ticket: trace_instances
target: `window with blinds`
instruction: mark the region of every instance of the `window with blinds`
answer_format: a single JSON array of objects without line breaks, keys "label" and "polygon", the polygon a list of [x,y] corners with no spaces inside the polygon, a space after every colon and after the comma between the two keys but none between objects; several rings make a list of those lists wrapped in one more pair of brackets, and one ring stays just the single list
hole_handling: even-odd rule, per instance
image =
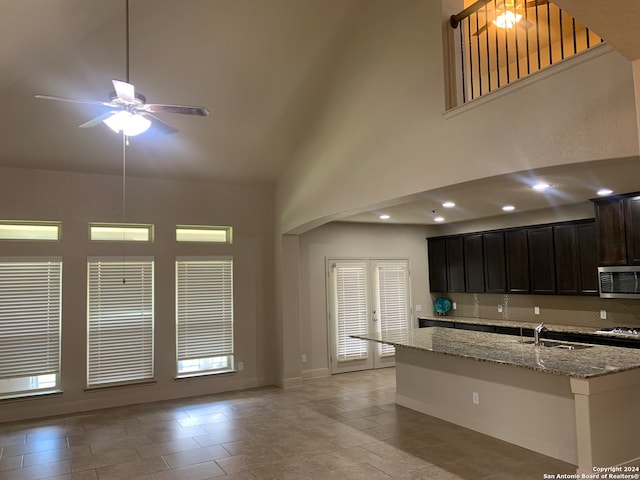
[{"label": "window with blinds", "polygon": [[364,335],[368,333],[367,280],[367,263],[335,263],[334,268],[336,291],[336,301],[337,341],[338,345],[337,352],[339,362],[368,358],[368,348],[366,342],[358,339],[350,338],[350,335]]},{"label": "window with blinds", "polygon": [[152,258],[114,257],[101,257],[88,259],[88,301],[87,388],[99,387],[117,384],[142,382],[152,380],[154,375],[154,262]]},{"label": "window with blinds", "polygon": [[176,313],[177,369],[178,377],[233,371],[234,367],[233,260],[229,257],[212,257],[200,258],[185,257],[176,259]]},{"label": "window with blinds", "polygon": [[60,364],[61,309],[62,261],[59,257],[45,258],[0,258],[0,398],[4,398],[57,391],[59,384]]},{"label": "window with blinds", "polygon": [[[409,311],[408,288],[408,276],[409,274],[407,262],[386,262],[377,264],[376,269],[378,292],[378,309],[380,320],[380,327],[383,334],[388,334],[394,331],[405,330],[408,326]],[[381,356],[391,356],[395,355],[395,348],[391,345],[381,344]]]}]

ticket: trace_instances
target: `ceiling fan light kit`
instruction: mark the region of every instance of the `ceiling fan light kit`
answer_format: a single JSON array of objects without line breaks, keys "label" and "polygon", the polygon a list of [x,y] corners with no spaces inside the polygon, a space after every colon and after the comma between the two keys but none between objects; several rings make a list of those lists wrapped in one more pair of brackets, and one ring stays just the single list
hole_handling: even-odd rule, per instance
[{"label": "ceiling fan light kit", "polygon": [[125,111],[119,111],[104,119],[103,123],[116,133],[122,132],[125,136],[130,137],[136,136],[145,132],[149,129],[152,123],[150,120],[141,115],[132,113]]},{"label": "ceiling fan light kit", "polygon": [[498,27],[504,29],[510,29],[514,27],[518,23],[522,20],[522,15],[511,11],[507,10],[495,18],[492,23]]}]

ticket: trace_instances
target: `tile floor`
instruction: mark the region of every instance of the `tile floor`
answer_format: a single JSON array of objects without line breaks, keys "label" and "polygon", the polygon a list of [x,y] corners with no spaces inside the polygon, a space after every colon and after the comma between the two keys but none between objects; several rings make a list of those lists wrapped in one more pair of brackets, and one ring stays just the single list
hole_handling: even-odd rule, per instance
[{"label": "tile floor", "polygon": [[32,480],[46,478],[58,480],[197,480],[215,478],[226,480],[283,479],[315,480],[320,479],[493,480],[542,479],[544,473],[576,473],[573,466],[410,410],[394,405],[395,371],[391,369],[353,373],[305,381],[303,388],[288,390],[266,388],[90,412],[67,416],[0,425],[0,480]]}]

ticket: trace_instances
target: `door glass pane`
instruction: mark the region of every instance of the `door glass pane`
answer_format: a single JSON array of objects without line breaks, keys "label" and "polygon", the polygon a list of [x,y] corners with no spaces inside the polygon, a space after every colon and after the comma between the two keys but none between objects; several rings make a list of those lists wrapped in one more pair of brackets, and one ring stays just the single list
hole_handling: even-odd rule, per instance
[{"label": "door glass pane", "polygon": [[367,334],[367,318],[368,314],[367,301],[367,290],[366,263],[356,263],[344,264],[336,263],[334,269],[336,288],[336,312],[338,344],[337,353],[339,361],[344,361],[360,359],[365,359],[369,356],[366,341],[350,338],[350,335],[362,335]]},{"label": "door glass pane", "polygon": [[[378,284],[378,305],[380,324],[380,328],[383,333],[406,329],[408,321],[408,266],[406,262],[400,262],[390,263],[379,263],[376,268]],[[390,345],[382,344],[382,356],[392,356],[396,353],[394,347]]]}]

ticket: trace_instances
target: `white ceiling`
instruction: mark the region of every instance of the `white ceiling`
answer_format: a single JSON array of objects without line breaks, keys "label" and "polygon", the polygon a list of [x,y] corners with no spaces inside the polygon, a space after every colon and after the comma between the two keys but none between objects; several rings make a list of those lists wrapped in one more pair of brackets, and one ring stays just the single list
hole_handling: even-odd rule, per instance
[{"label": "white ceiling", "polygon": [[[276,182],[324,96],[332,71],[360,9],[366,8],[366,1],[355,0],[130,0],[130,80],[151,103],[204,105],[212,114],[205,118],[164,114],[161,118],[181,131],[171,136],[147,135],[133,138],[127,150],[127,173],[133,175],[243,182]],[[103,126],[82,130],[76,126],[101,113],[91,106],[34,99],[35,93],[107,101],[113,79],[125,80],[125,0],[3,0],[0,18],[0,166],[121,174],[121,139]],[[638,160],[621,160],[619,164],[592,164],[592,168],[547,170],[538,174],[555,186],[548,195],[534,194],[525,183],[534,174],[487,179],[469,184],[457,185],[399,200],[384,210],[396,223],[431,223],[434,208],[451,222],[494,215],[502,203],[513,203],[519,211],[584,201],[595,196],[594,188],[603,184],[619,192],[637,190]],[[382,209],[372,205],[371,211],[344,219],[351,221],[377,221]],[[446,199],[457,203],[457,208],[445,212],[439,204]],[[635,36],[623,50],[640,52]]]}]

